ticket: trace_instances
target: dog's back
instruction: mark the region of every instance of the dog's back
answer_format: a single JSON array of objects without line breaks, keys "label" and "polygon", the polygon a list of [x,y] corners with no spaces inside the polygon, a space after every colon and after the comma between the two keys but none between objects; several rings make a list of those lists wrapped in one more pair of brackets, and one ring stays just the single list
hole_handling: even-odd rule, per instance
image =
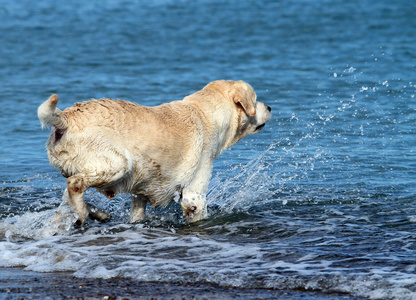
[{"label": "dog's back", "polygon": [[59,110],[56,106],[58,99],[57,95],[52,95],[48,100],[39,107],[38,112],[38,117],[43,125],[50,125],[61,130],[80,131],[90,126],[98,126],[111,128],[122,131],[124,126],[133,127],[137,114],[146,114],[147,108],[127,101],[107,99],[93,100],[75,104],[75,105],[67,108],[63,111]]},{"label": "dog's back", "polygon": [[177,191],[181,181],[186,181],[193,174],[195,163],[198,157],[187,153],[199,153],[203,146],[200,141],[202,132],[195,132],[196,118],[184,113],[185,106],[171,103],[152,108],[125,101],[108,99],[94,100],[78,103],[62,111],[56,108],[57,96],[53,95],[43,104],[39,107],[38,116],[42,123],[52,125],[52,129],[47,145],[48,156],[51,164],[62,172],[65,177],[70,177],[77,174],[87,174],[98,179],[89,185],[107,190],[114,194],[118,192],[130,192],[146,188],[149,200],[155,204],[168,204],[173,193]]}]

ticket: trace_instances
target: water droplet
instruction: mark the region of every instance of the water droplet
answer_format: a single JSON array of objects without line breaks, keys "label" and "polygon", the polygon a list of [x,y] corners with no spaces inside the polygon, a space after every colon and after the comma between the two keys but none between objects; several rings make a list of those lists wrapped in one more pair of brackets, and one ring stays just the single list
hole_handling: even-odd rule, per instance
[{"label": "water droplet", "polygon": [[351,73],[355,71],[356,69],[352,67],[351,66],[348,70],[349,73]]}]

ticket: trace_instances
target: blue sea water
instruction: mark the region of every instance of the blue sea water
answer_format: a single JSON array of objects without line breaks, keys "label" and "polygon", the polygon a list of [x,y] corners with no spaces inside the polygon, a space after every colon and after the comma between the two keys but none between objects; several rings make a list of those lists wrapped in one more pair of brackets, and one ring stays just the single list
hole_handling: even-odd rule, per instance
[{"label": "blue sea water", "polygon": [[[156,0],[88,1],[0,1],[0,106],[0,267],[20,266],[39,272],[67,271],[80,278],[126,278],[141,281],[185,283],[214,283],[222,286],[316,291],[376,299],[416,299],[416,26],[416,2],[407,0],[353,1],[330,0],[232,1],[205,0],[193,1]],[[88,200],[113,214],[112,222],[105,224],[88,222],[81,231],[72,227],[73,217],[57,219],[69,209],[60,205],[66,180],[49,166],[44,144],[50,131],[42,130],[36,115],[37,106],[54,92],[60,96],[59,108],[64,108],[76,102],[103,97],[119,98],[150,106],[181,99],[216,79],[245,80],[254,87],[259,100],[272,107],[272,118],[262,132],[248,137],[221,155],[215,164],[208,197],[210,218],[193,225],[186,224],[177,203],[166,209],[150,208],[146,220],[137,224],[128,224],[129,196],[123,195],[111,201],[91,192]]]}]

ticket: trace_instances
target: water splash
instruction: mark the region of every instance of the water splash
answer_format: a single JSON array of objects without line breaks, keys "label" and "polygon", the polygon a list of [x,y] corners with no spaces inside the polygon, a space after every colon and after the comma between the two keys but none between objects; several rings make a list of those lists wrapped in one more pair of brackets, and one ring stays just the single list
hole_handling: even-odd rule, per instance
[{"label": "water splash", "polygon": [[45,210],[40,212],[25,212],[24,214],[6,218],[3,222],[0,223],[0,238],[4,238],[9,242],[15,242],[30,239],[40,240],[41,239],[57,235],[69,235],[73,229],[73,225],[76,220],[76,216],[72,212],[67,202],[67,194],[64,194],[62,203],[58,208]]}]

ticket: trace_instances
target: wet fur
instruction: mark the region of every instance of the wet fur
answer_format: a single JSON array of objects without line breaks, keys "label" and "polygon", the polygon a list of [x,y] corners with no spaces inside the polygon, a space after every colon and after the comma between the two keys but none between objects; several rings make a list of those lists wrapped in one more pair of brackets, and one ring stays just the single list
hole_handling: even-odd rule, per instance
[{"label": "wet fur", "polygon": [[84,191],[90,187],[96,187],[110,199],[120,192],[127,192],[133,195],[132,203],[131,222],[144,218],[145,206],[148,201],[155,205],[167,205],[174,199],[181,199],[182,210],[191,223],[206,217],[206,194],[214,160],[223,150],[231,146],[248,134],[257,133],[270,118],[270,108],[256,101],[256,96],[251,86],[243,82],[216,81],[209,84],[203,89],[183,99],[155,107],[147,107],[126,101],[109,99],[93,100],[77,104],[62,111],[56,108],[58,97],[54,94],[38,108],[38,116],[43,125],[51,124],[52,128],[47,145],[48,156],[51,164],[62,172],[63,176],[68,178],[67,185],[70,202],[78,216],[81,225],[87,217],[104,221],[110,216],[84,203],[83,197]]}]

